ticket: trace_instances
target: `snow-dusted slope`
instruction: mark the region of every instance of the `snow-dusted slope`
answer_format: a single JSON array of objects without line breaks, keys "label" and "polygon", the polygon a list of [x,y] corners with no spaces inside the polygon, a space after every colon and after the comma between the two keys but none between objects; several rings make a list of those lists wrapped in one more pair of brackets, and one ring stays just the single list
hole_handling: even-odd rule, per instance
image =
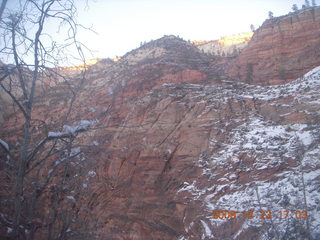
[{"label": "snow-dusted slope", "polygon": [[[249,111],[245,119],[233,119],[237,122],[227,134],[227,141],[222,141],[214,137],[209,140],[209,151],[201,154],[197,163],[202,170],[202,175],[190,182],[185,182],[182,188],[177,191],[176,199],[187,199],[191,197],[193,202],[202,205],[203,211],[194,219],[185,219],[185,226],[186,234],[179,239],[194,239],[193,232],[196,226],[202,226],[202,232],[201,239],[246,239],[244,234],[251,234],[254,229],[259,232],[255,239],[306,239],[310,233],[312,239],[320,239],[320,218],[319,214],[320,198],[320,124],[319,120],[320,100],[320,66],[291,83],[279,86],[264,87],[252,86],[244,84],[236,88],[228,89],[222,89],[221,94],[228,95],[239,102],[251,99],[257,111]],[[254,211],[254,219],[212,219],[214,210],[235,210],[240,217],[243,211]],[[215,92],[215,88],[206,87],[207,94],[203,95],[199,104],[206,104],[203,114],[210,114],[215,108],[219,93]],[[271,219],[261,219],[262,211],[271,211],[272,215]],[[230,125],[230,120],[226,119],[223,125]],[[308,217],[301,216],[302,212],[307,211]],[[228,228],[239,229],[232,233]],[[285,211],[291,211],[285,219]],[[197,96],[202,92],[199,85]],[[221,231],[229,232],[223,237]],[[219,101],[229,101],[228,97]],[[225,131],[222,126],[221,131]]]}]

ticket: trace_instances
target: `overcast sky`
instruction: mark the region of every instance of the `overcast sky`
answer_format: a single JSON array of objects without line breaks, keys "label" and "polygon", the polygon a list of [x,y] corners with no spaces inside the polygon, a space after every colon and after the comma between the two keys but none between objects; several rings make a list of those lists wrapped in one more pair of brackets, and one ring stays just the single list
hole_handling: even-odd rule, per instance
[{"label": "overcast sky", "polygon": [[[300,9],[305,0],[88,0],[88,6],[86,6],[86,0],[74,0],[77,5],[79,14],[78,21],[87,27],[91,26],[98,33],[95,34],[85,31],[80,32],[80,38],[90,49],[94,50],[93,56],[87,56],[88,58],[97,57],[109,57],[122,56],[127,52],[139,46],[141,42],[148,41],[162,37],[164,35],[178,35],[186,40],[211,40],[235,33],[250,31],[250,25],[253,24],[257,29],[268,16],[268,12],[272,11],[276,17],[289,13],[293,4],[297,4]],[[10,6],[14,6],[14,2],[18,2],[18,0],[9,0]]]}]

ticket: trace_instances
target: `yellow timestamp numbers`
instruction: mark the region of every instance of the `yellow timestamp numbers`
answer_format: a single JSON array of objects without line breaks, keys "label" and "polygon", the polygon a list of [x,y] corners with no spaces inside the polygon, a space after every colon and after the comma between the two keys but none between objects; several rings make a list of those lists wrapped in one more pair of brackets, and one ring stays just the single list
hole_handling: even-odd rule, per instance
[{"label": "yellow timestamp numbers", "polygon": [[307,219],[308,217],[308,211],[306,210],[285,210],[275,211],[265,210],[255,211],[251,210],[245,211],[223,210],[216,210],[212,211],[212,219],[261,219],[266,220],[274,218],[283,219]]}]

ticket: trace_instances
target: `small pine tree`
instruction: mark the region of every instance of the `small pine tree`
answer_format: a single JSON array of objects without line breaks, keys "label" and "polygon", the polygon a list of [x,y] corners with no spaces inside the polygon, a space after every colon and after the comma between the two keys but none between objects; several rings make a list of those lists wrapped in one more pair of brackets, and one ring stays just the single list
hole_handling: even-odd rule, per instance
[{"label": "small pine tree", "polygon": [[293,4],[292,9],[294,12],[298,12],[298,9],[297,4]]},{"label": "small pine tree", "polygon": [[269,19],[271,19],[275,16],[273,16],[273,12],[271,11],[268,12]]},{"label": "small pine tree", "polygon": [[317,5],[315,0],[312,0],[312,6],[315,7]]},{"label": "small pine tree", "polygon": [[251,23],[250,28],[253,33],[255,30],[255,28],[253,24],[252,25]]},{"label": "small pine tree", "polygon": [[306,7],[310,7],[310,3],[309,0],[305,0],[305,5]]}]

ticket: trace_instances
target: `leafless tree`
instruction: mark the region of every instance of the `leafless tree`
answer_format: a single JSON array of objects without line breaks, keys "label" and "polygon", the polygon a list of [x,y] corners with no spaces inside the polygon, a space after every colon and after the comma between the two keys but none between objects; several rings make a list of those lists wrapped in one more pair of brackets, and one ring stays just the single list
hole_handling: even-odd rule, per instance
[{"label": "leafless tree", "polygon": [[[14,109],[18,109],[16,126],[21,126],[18,139],[19,146],[10,147],[4,139],[0,139],[0,150],[5,156],[0,160],[4,162],[8,178],[13,188],[13,193],[6,206],[13,205],[12,213],[8,212],[6,217],[1,213],[0,220],[10,231],[10,236],[14,239],[34,239],[39,228],[46,233],[47,239],[66,239],[67,233],[72,233],[70,226],[72,213],[64,211],[61,202],[66,201],[66,188],[72,189],[75,194],[79,194],[79,184],[69,178],[70,160],[77,158],[82,151],[74,152],[74,141],[79,133],[88,129],[90,124],[82,124],[56,132],[49,132],[51,125],[44,119],[38,119],[34,116],[35,106],[41,99],[41,90],[45,91],[53,79],[63,82],[70,91],[67,110],[63,122],[68,122],[76,96],[76,90],[68,81],[68,77],[61,74],[57,67],[61,61],[66,61],[65,53],[73,47],[81,61],[85,62],[83,50],[85,46],[76,39],[78,28],[83,27],[75,21],[77,10],[73,0],[21,0],[14,11],[6,7],[7,0],[3,0],[0,9],[0,56],[13,63],[0,65],[0,87],[11,99]],[[62,34],[66,34],[63,43],[58,42],[47,29],[54,27]],[[45,207],[50,208],[50,212],[45,216],[38,211]],[[84,73],[77,84],[80,88],[85,78]],[[69,200],[74,201],[74,196],[69,196]],[[77,213],[75,205],[72,212]],[[50,171],[47,166],[52,166]]]}]

